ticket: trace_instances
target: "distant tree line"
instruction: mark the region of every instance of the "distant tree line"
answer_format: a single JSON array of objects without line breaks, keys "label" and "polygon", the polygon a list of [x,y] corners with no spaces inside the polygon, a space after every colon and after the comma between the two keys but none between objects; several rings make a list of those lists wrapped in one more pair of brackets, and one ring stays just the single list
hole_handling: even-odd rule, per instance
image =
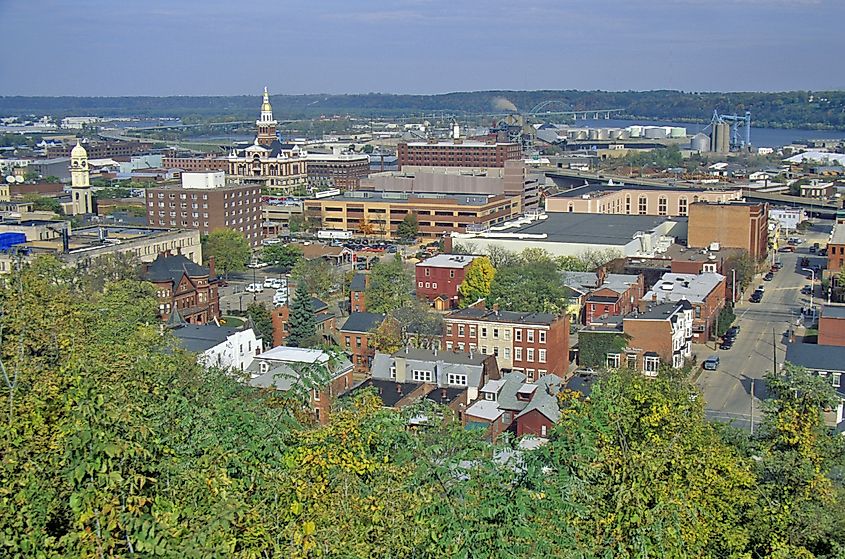
[{"label": "distant tree line", "polygon": [[[696,93],[670,90],[609,92],[605,91],[542,90],[538,91],[496,91],[462,92],[433,95],[399,95],[376,93],[341,95],[316,94],[271,96],[277,118],[311,118],[327,114],[370,116],[375,115],[423,114],[438,111],[472,114],[491,112],[496,98],[505,97],[525,113],[544,101],[559,101],[550,110],[583,110],[620,107],[630,117],[698,122],[708,121],[714,109],[724,113],[740,113],[751,110],[754,125],[791,128],[845,129],[845,91],[813,92],[807,91],[773,92]],[[72,115],[158,117],[181,117],[185,122],[200,123],[209,121],[254,119],[260,101],[257,94],[252,96],[88,97],[36,97],[8,96],[0,97],[0,114],[14,116],[33,114],[49,114],[57,118]]]}]

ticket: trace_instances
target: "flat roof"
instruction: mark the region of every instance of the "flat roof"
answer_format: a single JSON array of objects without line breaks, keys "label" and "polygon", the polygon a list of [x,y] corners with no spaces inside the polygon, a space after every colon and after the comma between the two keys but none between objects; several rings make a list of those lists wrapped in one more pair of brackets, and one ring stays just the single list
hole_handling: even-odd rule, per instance
[{"label": "flat roof", "polygon": [[519,145],[513,142],[500,142],[490,143],[478,141],[468,140],[461,141],[456,143],[452,140],[443,140],[445,141],[429,142],[423,142],[419,141],[415,142],[406,142],[407,146],[422,147],[420,146],[443,147],[485,147],[508,146]]},{"label": "flat roof", "polygon": [[[673,186],[640,185],[638,184],[610,184],[595,182],[588,182],[587,184],[568,189],[557,193],[552,196],[554,198],[580,198],[584,195],[599,195],[618,192],[625,190],[637,190],[661,192],[677,192],[692,193],[715,192],[723,192],[728,193],[741,191],[737,188],[727,189],[715,188],[711,189],[703,188],[693,188]],[[553,181],[555,177],[551,177]]]},{"label": "flat roof", "polygon": [[687,274],[665,273],[661,278],[645,295],[643,299],[650,302],[655,295],[657,302],[688,300],[692,302],[702,302],[717,285],[725,279],[723,275],[713,272],[706,272],[699,274]]},{"label": "flat roof", "polygon": [[456,310],[445,316],[446,319],[469,320],[474,320],[503,323],[532,324],[539,324],[548,325],[555,321],[555,315],[548,313],[540,313],[496,310],[469,307],[462,309]]},{"label": "flat roof", "polygon": [[845,226],[841,226],[835,225],[829,242],[832,244],[845,244]]},{"label": "flat roof", "polygon": [[354,193],[342,194],[315,199],[311,198],[305,201],[334,201],[357,202],[379,202],[399,204],[413,204],[428,201],[436,201],[440,200],[466,206],[480,206],[495,201],[507,200],[511,196],[474,194],[434,194],[416,193],[412,194],[396,192],[374,191],[358,191]]},{"label": "flat roof", "polygon": [[475,255],[449,254],[440,254],[417,263],[416,266],[434,267],[443,268],[465,268],[475,259],[480,257]]},{"label": "flat roof", "polygon": [[636,233],[651,231],[667,221],[678,222],[686,221],[686,218],[659,216],[650,216],[615,214],[598,214],[561,212],[559,213],[546,213],[546,218],[535,221],[519,228],[506,230],[507,233],[514,234],[546,235],[546,240],[556,242],[582,243],[596,245],[623,245],[633,240]]},{"label": "flat roof", "polygon": [[822,307],[821,316],[822,318],[826,318],[845,319],[845,305],[826,305]]}]

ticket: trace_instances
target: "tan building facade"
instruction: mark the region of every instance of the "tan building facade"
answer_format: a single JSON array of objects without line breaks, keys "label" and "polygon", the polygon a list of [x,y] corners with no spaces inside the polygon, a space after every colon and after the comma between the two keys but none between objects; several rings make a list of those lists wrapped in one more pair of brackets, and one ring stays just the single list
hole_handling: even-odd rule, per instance
[{"label": "tan building facade", "polygon": [[719,243],[720,248],[734,248],[746,250],[753,257],[758,260],[765,258],[768,251],[768,203],[757,203],[734,202],[729,204],[697,203],[690,206],[688,233],[688,246],[694,248],[707,248],[713,243]]},{"label": "tan building facade", "polygon": [[345,195],[305,200],[305,217],[319,221],[322,229],[344,230],[363,235],[373,235],[389,238],[395,237],[398,226],[409,213],[416,214],[419,226],[419,236],[433,238],[448,232],[463,232],[474,226],[487,227],[507,221],[520,215],[522,211],[519,196],[507,196],[459,195],[447,196],[358,192]]},{"label": "tan building facade", "polygon": [[740,190],[699,190],[658,187],[607,187],[603,185],[585,185],[548,197],[546,201],[546,212],[596,213],[636,215],[687,216],[691,205],[697,202],[723,203],[742,198]]}]

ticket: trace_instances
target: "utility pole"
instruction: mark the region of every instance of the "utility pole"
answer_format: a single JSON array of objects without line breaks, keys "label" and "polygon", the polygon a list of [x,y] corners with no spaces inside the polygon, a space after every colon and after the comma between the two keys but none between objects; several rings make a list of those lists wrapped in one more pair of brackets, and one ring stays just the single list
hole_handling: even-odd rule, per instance
[{"label": "utility pole", "polygon": [[750,406],[751,410],[750,419],[751,434],[753,437],[754,431],[754,387],[755,379],[751,378],[751,397]]}]

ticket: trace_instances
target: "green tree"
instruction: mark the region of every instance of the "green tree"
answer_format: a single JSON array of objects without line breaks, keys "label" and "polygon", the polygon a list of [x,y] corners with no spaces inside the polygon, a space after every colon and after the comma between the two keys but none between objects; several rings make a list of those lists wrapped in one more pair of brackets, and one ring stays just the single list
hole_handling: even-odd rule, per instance
[{"label": "green tree", "polygon": [[474,303],[480,299],[484,299],[489,296],[491,285],[496,273],[495,269],[490,262],[489,258],[485,257],[479,257],[474,259],[466,269],[464,279],[458,289],[460,296],[459,304],[462,308]]},{"label": "green tree", "polygon": [[300,260],[303,254],[301,249],[295,246],[284,244],[264,245],[261,250],[260,257],[263,262],[287,268],[293,268]]},{"label": "green tree", "polygon": [[291,276],[296,283],[305,285],[309,293],[321,299],[326,299],[337,286],[340,280],[338,269],[326,260],[322,259],[318,259],[310,260],[300,259],[296,264],[291,271]]},{"label": "green tree", "polygon": [[247,315],[252,323],[253,329],[257,337],[262,338],[265,350],[273,346],[273,327],[271,313],[263,303],[253,302],[247,308]]},{"label": "green tree", "polygon": [[288,335],[285,340],[285,345],[293,347],[315,347],[319,342],[316,329],[316,324],[311,303],[311,295],[304,281],[297,284],[294,297],[291,306],[290,315],[288,324],[289,330]]},{"label": "green tree", "polygon": [[498,269],[491,284],[489,297],[487,297],[488,307],[497,303],[501,309],[513,311],[559,313],[566,309],[568,292],[561,279],[555,263],[549,260],[528,264],[520,264]]},{"label": "green tree", "polygon": [[412,212],[408,212],[397,227],[397,235],[402,239],[406,241],[410,241],[416,238],[419,230],[419,226],[416,214]]},{"label": "green tree", "polygon": [[58,199],[52,197],[44,196],[37,194],[27,194],[22,197],[23,201],[33,203],[33,209],[37,211],[50,211],[60,215],[64,215],[64,212]]},{"label": "green tree", "polygon": [[371,154],[374,150],[374,146],[370,144],[365,144],[362,148],[362,152],[367,154]]},{"label": "green tree", "polygon": [[487,247],[486,253],[493,267],[497,269],[513,265],[515,264],[518,258],[515,253],[506,249],[500,245],[494,244]]},{"label": "green tree", "polygon": [[397,254],[394,258],[383,260],[374,265],[370,273],[369,282],[365,294],[368,312],[386,313],[404,306],[412,301],[413,283],[412,276],[404,267],[401,257]]},{"label": "green tree", "polygon": [[209,258],[213,257],[215,262],[215,268],[223,273],[227,280],[229,272],[237,272],[245,270],[252,253],[251,248],[242,233],[231,229],[217,229],[204,238],[203,249],[204,262],[208,262]]}]

